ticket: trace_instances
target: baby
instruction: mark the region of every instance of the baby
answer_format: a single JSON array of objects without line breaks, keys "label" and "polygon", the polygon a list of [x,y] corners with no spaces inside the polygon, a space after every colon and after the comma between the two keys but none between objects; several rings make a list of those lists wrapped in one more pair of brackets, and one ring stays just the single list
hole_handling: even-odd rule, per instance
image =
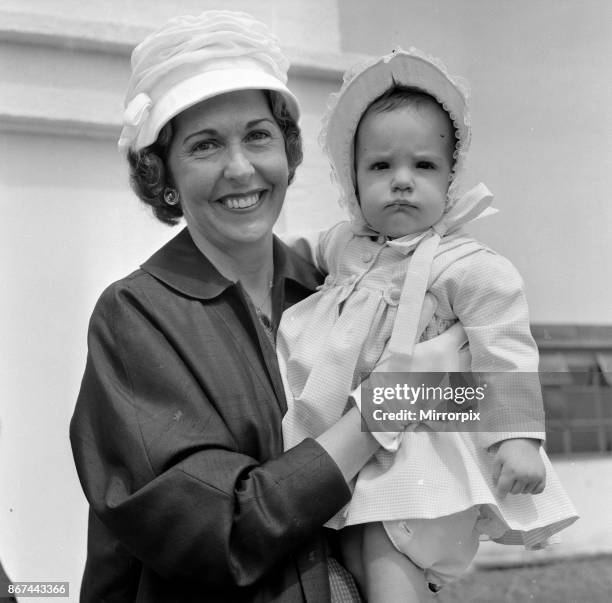
[{"label": "baby", "polygon": [[[286,449],[323,432],[345,412],[350,393],[371,371],[422,371],[421,350],[442,349],[458,358],[461,345],[467,341],[471,358],[469,370],[492,375],[479,432],[437,431],[422,423],[397,424],[397,432],[373,434],[383,446],[357,478],[351,503],[327,525],[343,530],[344,558],[369,601],[422,601],[462,574],[474,558],[481,534],[503,543],[537,547],[577,518],[540,445],[544,438],[542,400],[537,378],[538,352],[529,330],[528,312],[520,276],[510,262],[467,235],[460,227],[488,211],[492,197],[482,184],[460,197],[457,184],[471,135],[465,88],[439,64],[413,49],[408,52],[400,50],[348,73],[327,117],[322,139],[352,218],[321,234],[308,248],[310,256],[328,276],[319,291],[283,314],[277,346],[289,407],[283,425]],[[453,370],[453,361],[439,361],[431,355],[428,371]],[[506,379],[494,379],[502,373],[515,373]]]}]

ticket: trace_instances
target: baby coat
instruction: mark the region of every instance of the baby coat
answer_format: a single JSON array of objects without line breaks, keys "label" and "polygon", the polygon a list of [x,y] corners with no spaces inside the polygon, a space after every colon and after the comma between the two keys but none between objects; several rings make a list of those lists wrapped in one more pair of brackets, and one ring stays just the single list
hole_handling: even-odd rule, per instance
[{"label": "baby coat", "polygon": [[[276,346],[283,374],[289,409],[282,423],[286,449],[309,437],[316,437],[336,422],[346,410],[350,392],[374,368],[392,334],[402,287],[414,249],[424,235],[413,235],[390,241],[353,222],[343,222],[321,235],[314,251],[318,265],[329,275],[319,291],[283,314]],[[380,450],[357,477],[352,502],[327,525],[335,527],[372,521],[440,517],[478,505],[482,510],[481,531],[508,543],[534,546],[574,521],[577,516],[543,451],[547,472],[547,488],[540,496],[522,495],[497,499],[491,479],[493,454],[492,446],[513,436],[544,439],[541,391],[517,379],[515,388],[492,393],[486,416],[487,430],[478,433],[436,432],[422,424],[411,425],[396,454]],[[427,294],[434,307],[433,317],[424,324],[420,339],[431,339],[459,321],[468,336],[473,372],[538,372],[538,352],[529,328],[528,309],[520,276],[511,263],[458,229],[442,238],[434,259]]]}]

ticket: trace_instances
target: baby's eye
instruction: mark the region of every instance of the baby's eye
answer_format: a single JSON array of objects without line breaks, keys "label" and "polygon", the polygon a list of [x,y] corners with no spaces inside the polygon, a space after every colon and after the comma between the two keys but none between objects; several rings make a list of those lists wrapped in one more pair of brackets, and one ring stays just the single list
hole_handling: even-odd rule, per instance
[{"label": "baby's eye", "polygon": [[266,130],[254,130],[247,134],[246,140],[250,142],[267,142],[271,137],[271,133]]},{"label": "baby's eye", "polygon": [[436,165],[432,162],[423,160],[424,161],[419,161],[417,164],[417,168],[421,169],[430,170],[434,170],[436,169]]},{"label": "baby's eye", "polygon": [[377,162],[373,163],[370,167],[370,170],[374,171],[378,171],[388,169],[390,165],[386,162],[384,162],[380,161],[382,162]]}]

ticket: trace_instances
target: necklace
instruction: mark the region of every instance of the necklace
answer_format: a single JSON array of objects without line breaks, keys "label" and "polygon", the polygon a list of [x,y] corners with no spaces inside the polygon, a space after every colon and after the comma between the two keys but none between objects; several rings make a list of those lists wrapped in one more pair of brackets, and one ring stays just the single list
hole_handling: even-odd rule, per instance
[{"label": "necklace", "polygon": [[274,338],[275,340],[273,325],[270,316],[262,309],[270,297],[273,285],[273,280],[270,279],[265,296],[258,306],[255,301],[251,297],[257,317],[271,343],[274,345]]},{"label": "necklace", "polygon": [[273,285],[273,279],[270,279],[267,286],[266,292],[263,298],[258,305],[255,299],[251,297],[252,301],[258,316],[267,316],[264,310],[262,309],[270,297]]}]

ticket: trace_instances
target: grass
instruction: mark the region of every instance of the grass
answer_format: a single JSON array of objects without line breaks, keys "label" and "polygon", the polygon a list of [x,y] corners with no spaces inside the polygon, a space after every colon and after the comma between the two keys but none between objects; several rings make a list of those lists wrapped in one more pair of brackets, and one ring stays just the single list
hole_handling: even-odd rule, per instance
[{"label": "grass", "polygon": [[612,555],[598,557],[558,561],[543,565],[536,565],[499,569],[483,569],[472,572],[459,581],[445,588],[436,599],[441,603],[612,603]]}]

